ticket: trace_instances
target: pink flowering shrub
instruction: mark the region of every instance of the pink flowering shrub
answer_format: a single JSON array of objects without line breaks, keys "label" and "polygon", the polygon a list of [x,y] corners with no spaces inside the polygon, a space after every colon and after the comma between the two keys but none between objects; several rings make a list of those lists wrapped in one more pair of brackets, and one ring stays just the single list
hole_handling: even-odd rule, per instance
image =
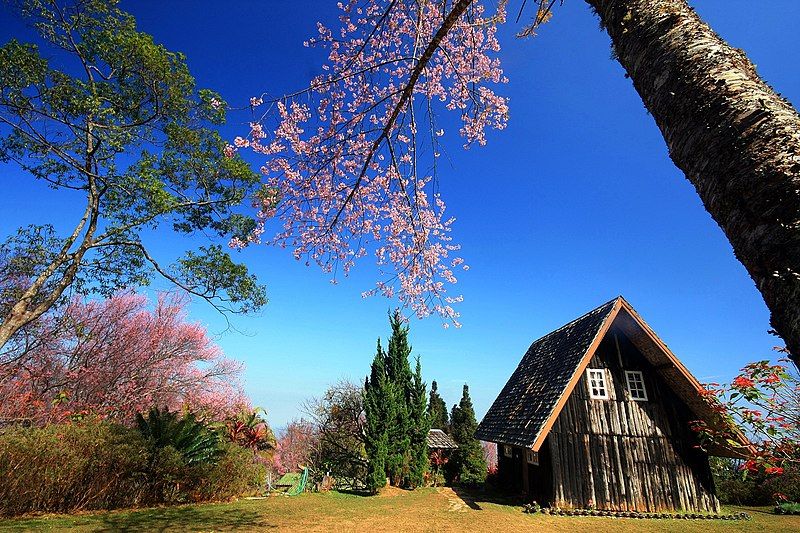
[{"label": "pink flowering shrub", "polygon": [[462,297],[447,295],[446,286],[457,282],[456,269],[467,270],[450,235],[454,219],[445,215],[445,203],[436,191],[436,170],[445,131],[437,121],[437,112],[454,112],[458,117],[465,146],[486,144],[486,129],[504,129],[508,118],[507,99],[494,91],[506,81],[497,56],[496,25],[505,19],[505,1],[489,16],[482,2],[469,0],[416,2],[408,0],[340,1],[339,24],[334,29],[318,23],[318,33],[304,44],[325,49],[329,53],[321,72],[303,92],[277,98],[261,95],[250,100],[253,117],[247,137],[237,137],[226,153],[247,148],[265,156],[263,188],[256,198],[258,226],[247,241],[234,239],[233,247],[261,241],[292,249],[295,258],[318,265],[336,281],[338,274],[347,275],[357,259],[371,253],[376,257],[382,279],[363,295],[395,296],[421,318],[435,312],[458,327],[458,314],[452,306]]},{"label": "pink flowering shrub", "polygon": [[273,457],[273,468],[280,475],[290,472],[299,471],[302,466],[310,467],[313,462],[317,452],[319,441],[319,435],[317,429],[310,421],[300,419],[290,422],[285,431],[277,440]]},{"label": "pink flowering shrub", "polygon": [[185,298],[172,294],[161,294],[154,309],[149,309],[145,296],[127,292],[102,301],[72,301],[65,309],[47,315],[36,324],[35,330],[26,333],[27,343],[14,343],[14,350],[0,354],[0,418],[26,418],[42,423],[81,418],[91,413],[104,418],[131,420],[136,411],[143,412],[154,406],[175,410],[188,409],[208,418],[221,419],[237,411],[239,405],[247,403],[237,380],[241,366],[223,357],[218,347],[213,344],[200,324],[187,322]]}]

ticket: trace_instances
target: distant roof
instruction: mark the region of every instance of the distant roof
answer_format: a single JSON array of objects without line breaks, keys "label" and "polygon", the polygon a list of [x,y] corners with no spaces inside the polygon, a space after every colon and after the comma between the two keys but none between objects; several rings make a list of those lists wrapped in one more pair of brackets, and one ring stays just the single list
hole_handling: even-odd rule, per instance
[{"label": "distant roof", "polygon": [[450,436],[440,429],[430,429],[427,438],[428,447],[435,449],[457,449],[458,445],[454,442]]},{"label": "distant roof", "polygon": [[[700,419],[716,425],[718,417],[701,395],[702,386],[624,299],[619,296],[537,340],[530,347],[479,425],[475,437],[480,440],[514,445],[538,451],[596,349],[612,324],[621,328],[667,383]],[[731,455],[720,449],[711,451],[721,455]],[[744,435],[739,435],[742,444],[749,444]]]}]

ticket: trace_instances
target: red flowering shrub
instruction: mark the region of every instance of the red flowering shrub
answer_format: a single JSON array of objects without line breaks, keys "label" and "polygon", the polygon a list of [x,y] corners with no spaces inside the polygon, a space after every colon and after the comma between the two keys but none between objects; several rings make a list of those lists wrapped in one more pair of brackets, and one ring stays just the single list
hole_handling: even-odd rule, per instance
[{"label": "red flowering shrub", "polygon": [[[711,444],[731,448],[745,458],[740,467],[744,474],[762,473],[768,476],[779,476],[789,469],[796,470],[800,467],[800,379],[795,370],[787,365],[788,360],[781,359],[775,365],[766,360],[746,365],[738,376],[733,379],[729,385],[707,384],[703,394],[711,406],[719,415],[722,423],[712,425],[702,421],[695,421],[692,428],[699,433],[703,448]],[[737,427],[742,429],[751,442],[750,446],[741,444],[736,431]]]}]

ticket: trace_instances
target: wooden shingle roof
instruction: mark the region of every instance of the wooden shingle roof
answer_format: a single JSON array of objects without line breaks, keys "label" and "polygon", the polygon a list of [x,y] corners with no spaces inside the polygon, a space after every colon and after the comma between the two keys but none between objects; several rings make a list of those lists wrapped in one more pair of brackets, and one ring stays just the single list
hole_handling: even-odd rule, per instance
[{"label": "wooden shingle roof", "polygon": [[[727,425],[704,399],[702,386],[621,295],[539,339],[533,343],[479,425],[475,437],[481,440],[518,446],[538,451],[554,422],[604,336],[612,325],[619,328],[634,344],[662,378],[699,418],[714,426]],[[727,448],[718,447],[709,450],[712,455],[740,457],[739,453]],[[748,440],[737,428],[732,427],[734,433],[741,446],[750,446]]]},{"label": "wooden shingle roof", "polygon": [[614,308],[616,299],[602,305],[586,314],[537,340],[532,344],[481,422],[475,434],[476,439],[531,448],[547,422],[559,399],[564,393],[576,370]]},{"label": "wooden shingle roof", "polygon": [[458,445],[454,442],[450,436],[440,429],[431,429],[428,434],[427,441],[428,448],[437,449],[457,449]]}]

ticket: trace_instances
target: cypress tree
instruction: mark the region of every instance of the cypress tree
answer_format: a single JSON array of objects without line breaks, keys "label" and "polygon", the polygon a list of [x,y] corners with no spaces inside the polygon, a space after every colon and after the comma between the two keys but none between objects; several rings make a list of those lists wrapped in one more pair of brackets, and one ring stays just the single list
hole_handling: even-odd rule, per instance
[{"label": "cypress tree", "polygon": [[386,374],[385,361],[386,357],[381,346],[380,339],[378,339],[376,354],[372,363],[370,375],[365,381],[364,394],[365,424],[365,449],[368,460],[368,470],[366,482],[367,489],[373,493],[385,486],[387,477],[386,467],[389,437],[388,432],[389,423],[394,418],[392,399]]},{"label": "cypress tree", "polygon": [[474,436],[477,426],[474,410],[466,383],[463,388],[462,397],[458,405],[454,405],[451,417],[451,434],[454,441],[458,444],[459,448],[454,452],[451,460],[448,464],[451,475],[451,481],[457,481],[465,485],[476,485],[485,482],[487,467],[480,442]]},{"label": "cypress tree", "polygon": [[391,399],[394,417],[388,427],[388,452],[386,462],[386,472],[393,485],[408,485],[411,468],[411,438],[413,431],[411,419],[413,386],[413,379],[409,361],[411,347],[408,342],[408,326],[404,325],[405,320],[397,309],[390,317],[390,322],[392,333],[390,338],[385,360],[386,375],[389,386],[387,392]]},{"label": "cypress tree", "polygon": [[429,464],[429,459],[427,443],[427,435],[430,428],[430,421],[427,413],[426,386],[422,379],[420,358],[417,356],[415,372],[413,378],[413,384],[411,410],[411,424],[412,428],[411,439],[411,460],[409,478],[409,486],[418,487],[423,485]]},{"label": "cypress tree", "polygon": [[438,392],[438,386],[436,381],[432,381],[429,401],[428,406],[428,411],[431,428],[440,429],[446,432],[450,432],[449,425],[447,406],[445,402]]}]

